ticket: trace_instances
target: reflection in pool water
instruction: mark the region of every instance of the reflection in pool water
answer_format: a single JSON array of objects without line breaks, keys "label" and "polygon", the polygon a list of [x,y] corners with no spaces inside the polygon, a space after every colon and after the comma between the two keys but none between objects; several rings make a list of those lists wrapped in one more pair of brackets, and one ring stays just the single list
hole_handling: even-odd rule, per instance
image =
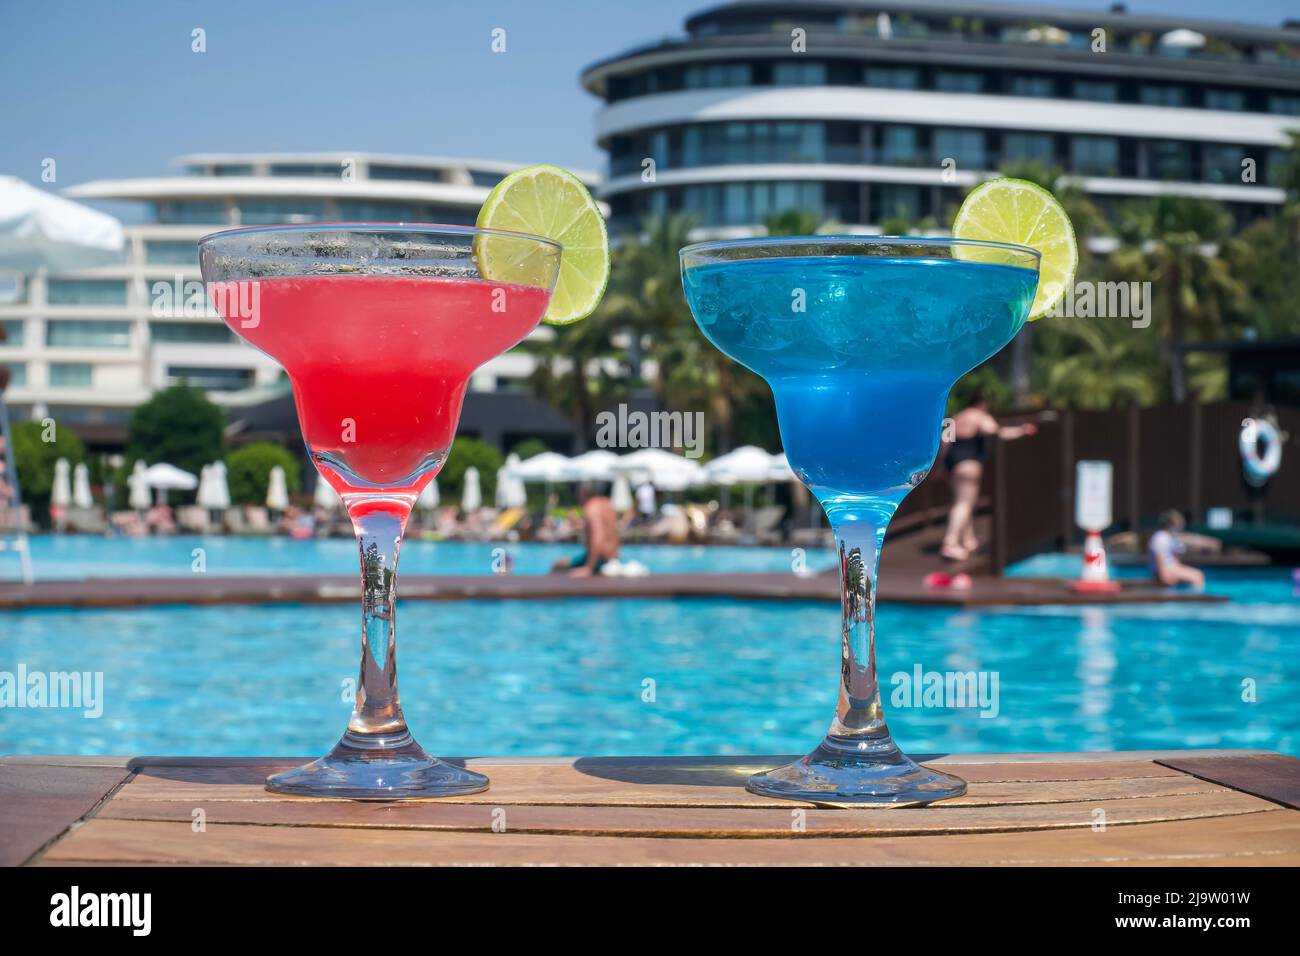
[{"label": "reflection in pool water", "polygon": [[[835,605],[768,602],[564,599],[549,601],[406,602],[401,609],[399,655],[410,724],[418,739],[437,753],[506,755],[803,753],[821,734],[837,688],[827,678],[839,658]],[[1212,575],[1211,587],[1237,598],[1219,605],[1140,605],[963,611],[895,605],[880,609],[880,670],[891,727],[910,751],[1051,751],[1253,746],[1300,754],[1300,704],[1291,690],[1300,679],[1300,605],[1288,572]],[[0,752],[312,755],[328,748],[350,705],[344,683],[355,677],[358,616],[350,605],[0,612],[0,671],[103,671],[106,701],[100,720],[62,709],[0,709]],[[919,666],[925,671],[997,673],[997,717],[981,718],[979,709],[891,707],[892,676]],[[1243,682],[1253,682],[1255,703],[1243,701]]]}]

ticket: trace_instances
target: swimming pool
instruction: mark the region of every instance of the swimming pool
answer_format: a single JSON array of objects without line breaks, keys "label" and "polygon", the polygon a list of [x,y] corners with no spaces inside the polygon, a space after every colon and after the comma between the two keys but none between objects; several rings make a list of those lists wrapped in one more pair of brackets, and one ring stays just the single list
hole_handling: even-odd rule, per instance
[{"label": "swimming pool", "polygon": [[[90,577],[133,577],[188,576],[193,574],[194,552],[201,547],[207,575],[347,574],[358,569],[357,545],[349,538],[295,540],[285,537],[186,536],[135,538],[82,535],[41,535],[30,538],[32,559],[38,579],[78,579]],[[558,557],[571,557],[582,548],[580,544],[463,542],[422,540],[412,537],[403,542],[399,570],[408,574],[492,574],[498,565],[499,548],[513,557],[515,574],[546,573]],[[719,547],[659,545],[623,545],[621,558],[639,561],[655,573],[707,571],[718,572],[790,571],[795,558],[790,547]],[[834,552],[828,549],[810,549],[801,556],[811,571],[835,566]],[[18,580],[19,561],[11,555],[0,554],[0,580]]]},{"label": "swimming pool", "polygon": [[[769,602],[567,599],[550,601],[406,602],[400,616],[401,683],[409,722],[424,746],[441,753],[506,755],[804,753],[823,733],[835,703],[839,613],[832,605]],[[887,605],[880,609],[879,662],[891,728],[911,752],[1141,749],[1180,747],[1259,747],[1300,754],[1300,706],[1293,689],[1300,680],[1300,603],[1288,571],[1212,574],[1211,589],[1236,596],[1234,603],[966,610]],[[104,674],[104,711],[97,720],[70,709],[0,709],[0,752],[316,755],[330,746],[348,716],[344,682],[356,675],[358,612],[347,605],[0,611],[0,672],[99,671]],[[997,716],[982,717],[979,709],[891,707],[892,676],[920,666],[926,671],[974,671],[998,675]],[[1255,702],[1242,700],[1246,681],[1254,681]]]}]

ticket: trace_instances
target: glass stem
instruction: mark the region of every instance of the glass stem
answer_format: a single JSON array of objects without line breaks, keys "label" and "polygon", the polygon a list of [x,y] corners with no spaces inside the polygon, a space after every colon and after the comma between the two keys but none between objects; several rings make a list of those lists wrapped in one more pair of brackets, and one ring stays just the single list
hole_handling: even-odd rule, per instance
[{"label": "glass stem", "polygon": [[354,710],[344,739],[349,745],[365,748],[389,748],[403,745],[410,737],[400,704],[397,679],[395,603],[397,568],[403,531],[410,512],[409,504],[387,498],[354,500],[347,504],[359,547],[362,582],[362,652]]},{"label": "glass stem", "polygon": [[875,657],[875,603],[877,568],[887,526],[893,511],[892,507],[878,514],[874,509],[831,516],[840,560],[842,613],[842,669],[837,710],[826,741],[828,745],[861,751],[877,748],[894,749],[883,714]]}]

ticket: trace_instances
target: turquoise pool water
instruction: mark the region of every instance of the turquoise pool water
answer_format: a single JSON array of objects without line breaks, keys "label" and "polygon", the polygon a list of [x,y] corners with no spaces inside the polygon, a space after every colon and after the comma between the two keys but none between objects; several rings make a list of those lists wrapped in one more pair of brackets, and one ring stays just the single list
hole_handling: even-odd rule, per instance
[{"label": "turquoise pool water", "polygon": [[[42,579],[75,579],[94,577],[187,576],[193,574],[194,549],[203,549],[207,575],[343,574],[357,572],[358,558],[355,542],[345,538],[294,540],[284,537],[175,536],[160,538],[110,538],[86,535],[42,536],[31,538],[31,553],[37,576]],[[515,574],[546,573],[557,558],[573,556],[582,545],[529,543],[519,544],[434,541],[411,538],[403,543],[399,571],[410,574],[491,574],[497,565],[497,549],[503,549],[513,557]],[[704,571],[723,572],[791,571],[792,549],[773,547],[718,547],[655,545],[625,545],[620,554],[626,560],[638,560],[655,573]],[[812,571],[834,566],[834,552],[820,549],[806,552],[802,558]],[[0,580],[18,580],[19,564],[12,555],[0,554]]]},{"label": "turquoise pool water", "polygon": [[[804,751],[818,740],[834,707],[839,647],[837,610],[827,604],[713,601],[574,600],[563,601],[407,603],[401,607],[399,653],[403,697],[410,723],[423,744],[442,753],[503,755],[776,753]],[[1293,690],[1300,678],[1300,598],[1288,572],[1212,575],[1211,588],[1235,597],[1229,604],[1004,609],[963,612],[892,604],[879,610],[879,664],[887,694],[897,671],[974,671],[998,675],[997,716],[981,717],[978,709],[886,707],[897,738],[912,751],[1096,750],[1175,747],[1259,747],[1300,754],[1300,706]],[[93,720],[72,709],[0,709],[0,752],[233,754],[315,755],[333,743],[348,715],[344,682],[356,674],[358,612],[347,605],[0,612],[0,672],[98,671],[104,673],[104,714]],[[1255,703],[1242,700],[1246,681],[1254,681]]]}]

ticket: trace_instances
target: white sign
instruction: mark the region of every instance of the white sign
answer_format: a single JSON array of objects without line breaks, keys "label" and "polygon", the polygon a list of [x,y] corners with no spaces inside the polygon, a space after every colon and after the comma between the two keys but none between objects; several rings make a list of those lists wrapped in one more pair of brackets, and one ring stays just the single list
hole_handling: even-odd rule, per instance
[{"label": "white sign", "polygon": [[1112,485],[1113,469],[1110,461],[1091,461],[1079,460],[1076,466],[1075,522],[1084,531],[1102,531],[1112,524]]},{"label": "white sign", "polygon": [[1223,507],[1214,507],[1207,510],[1207,524],[1209,528],[1216,530],[1224,530],[1232,527],[1233,519],[1233,512],[1231,508]]}]

